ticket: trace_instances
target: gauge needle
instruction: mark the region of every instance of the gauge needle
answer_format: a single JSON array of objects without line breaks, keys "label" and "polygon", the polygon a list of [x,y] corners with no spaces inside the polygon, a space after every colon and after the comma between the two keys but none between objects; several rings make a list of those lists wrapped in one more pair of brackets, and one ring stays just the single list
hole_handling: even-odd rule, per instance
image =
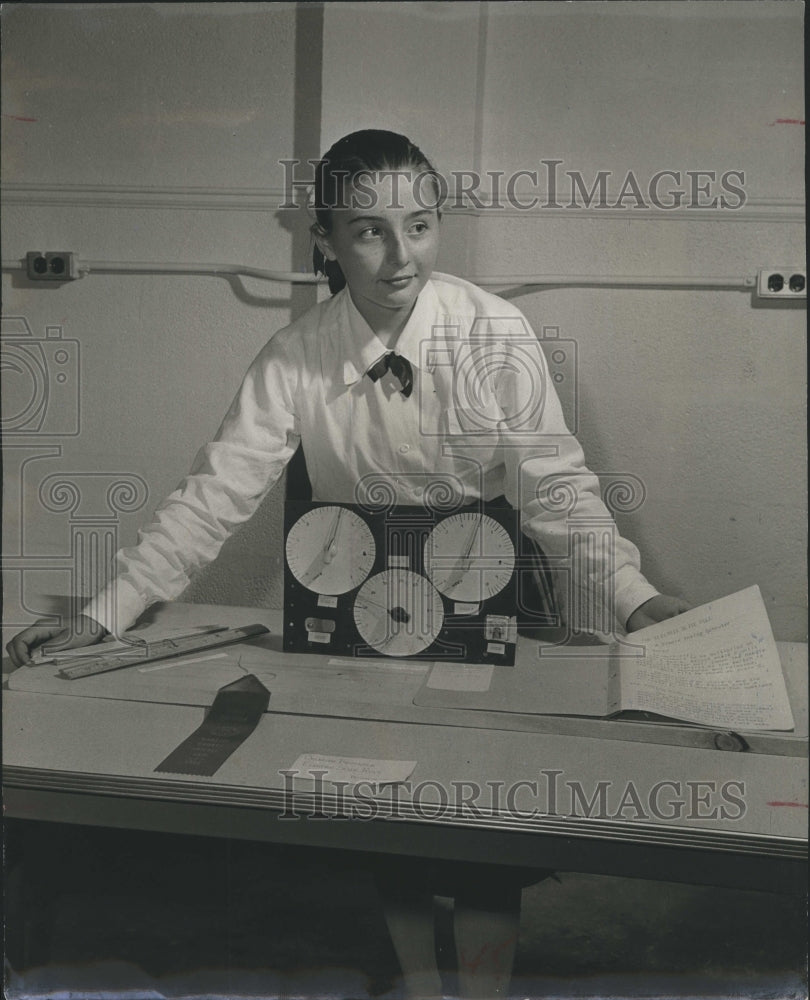
[{"label": "gauge needle", "polygon": [[337,536],[344,508],[341,507],[333,519],[329,533],[322,548],[308,568],[300,577],[300,581],[304,586],[308,586],[321,575],[326,565],[330,563],[338,551],[334,543]]},{"label": "gauge needle", "polygon": [[330,532],[325,543],[323,551],[325,562],[330,562],[338,550],[335,545],[335,541],[337,536],[344,508],[340,507],[336,515],[333,520]]},{"label": "gauge needle", "polygon": [[[363,596],[356,599],[355,606],[365,610],[370,606],[377,608],[384,613],[375,620],[382,626],[384,636],[380,639],[368,639],[369,644],[379,649],[391,642],[399,634],[400,628],[399,629],[400,621],[393,614],[393,608],[382,604],[367,597]],[[397,626],[393,630],[389,632],[390,624],[391,620],[395,622]]]},{"label": "gauge needle", "polygon": [[383,645],[387,644],[395,636],[396,632],[389,632],[389,624],[392,620],[390,616],[390,609],[377,602],[364,598],[355,602],[355,607],[358,607],[362,610],[368,610],[369,606],[377,607],[385,614],[377,616],[374,620],[375,624],[382,626],[383,637],[380,639],[367,639],[368,643],[378,649]]},{"label": "gauge needle", "polygon": [[390,607],[384,605],[365,596],[361,596],[356,601],[356,605],[362,607],[369,605],[379,608],[387,614],[390,614]]},{"label": "gauge needle", "polygon": [[303,585],[308,587],[317,577],[321,575],[326,564],[323,550],[321,550],[305,572],[299,577],[300,581]]},{"label": "gauge needle", "polygon": [[461,556],[452,571],[450,577],[445,585],[448,590],[452,589],[460,583],[469,567],[472,549],[481,524],[480,518],[477,518],[470,533],[467,543]]}]

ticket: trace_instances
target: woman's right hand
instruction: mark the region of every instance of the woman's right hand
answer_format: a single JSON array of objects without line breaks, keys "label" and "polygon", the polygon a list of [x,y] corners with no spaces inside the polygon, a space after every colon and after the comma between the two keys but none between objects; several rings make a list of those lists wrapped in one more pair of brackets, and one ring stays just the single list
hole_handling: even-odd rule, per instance
[{"label": "woman's right hand", "polygon": [[69,621],[67,625],[51,624],[41,621],[17,634],[7,645],[6,649],[15,667],[33,664],[32,655],[35,650],[47,643],[56,650],[70,649],[97,643],[107,634],[107,630],[94,620],[85,615],[79,614]]}]

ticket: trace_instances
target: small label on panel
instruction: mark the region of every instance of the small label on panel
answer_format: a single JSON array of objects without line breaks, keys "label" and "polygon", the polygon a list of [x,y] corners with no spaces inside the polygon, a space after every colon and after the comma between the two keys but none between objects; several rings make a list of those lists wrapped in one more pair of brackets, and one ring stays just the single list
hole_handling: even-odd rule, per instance
[{"label": "small label on panel", "polygon": [[338,605],[338,599],[336,595],[332,595],[320,594],[317,603],[319,607],[336,608]]},{"label": "small label on panel", "polygon": [[486,651],[489,654],[505,655],[506,649],[504,644],[495,642],[488,642]]},{"label": "small label on panel", "polygon": [[480,605],[476,603],[460,602],[454,602],[453,613],[457,615],[474,615],[478,613],[480,609]]},{"label": "small label on panel", "polygon": [[331,634],[320,632],[308,632],[308,640],[311,642],[326,644],[330,643],[331,639]]},{"label": "small label on panel", "polygon": [[512,617],[497,615],[488,615],[486,618],[485,631],[485,639],[503,642],[516,643],[517,639],[517,621],[516,617]]},{"label": "small label on panel", "polygon": [[389,567],[398,568],[410,568],[410,558],[406,555],[389,555],[388,562]]}]

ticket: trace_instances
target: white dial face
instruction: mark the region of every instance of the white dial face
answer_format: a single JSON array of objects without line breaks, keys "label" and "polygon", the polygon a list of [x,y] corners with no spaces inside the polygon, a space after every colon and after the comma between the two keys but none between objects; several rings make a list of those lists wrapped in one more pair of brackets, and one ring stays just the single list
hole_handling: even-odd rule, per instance
[{"label": "white dial face", "polygon": [[436,526],[426,540],[424,555],[425,572],[439,591],[454,601],[461,602],[479,603],[499,593],[508,583],[514,570],[515,562],[514,546],[507,530],[493,518],[479,513],[469,512],[450,516]]},{"label": "white dial face", "polygon": [[362,639],[381,653],[392,656],[404,656],[416,654],[428,648],[438,636],[443,625],[444,613],[441,597],[425,577],[404,569],[389,569],[370,578],[361,588],[355,598],[354,609],[355,624]]},{"label": "white dial face", "polygon": [[368,525],[354,511],[338,506],[324,506],[305,513],[297,520],[288,533],[286,544],[286,558],[291,572],[302,585],[315,592],[330,595],[342,594],[358,586],[365,580],[372,568],[375,556],[375,543]]}]

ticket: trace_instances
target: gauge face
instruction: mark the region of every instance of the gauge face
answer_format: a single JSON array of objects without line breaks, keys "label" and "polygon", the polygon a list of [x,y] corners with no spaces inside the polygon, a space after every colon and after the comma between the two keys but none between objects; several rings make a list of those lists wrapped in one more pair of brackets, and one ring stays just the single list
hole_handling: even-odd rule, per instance
[{"label": "gauge face", "polygon": [[289,568],[300,584],[317,593],[331,595],[342,594],[360,585],[367,577],[373,565],[375,556],[375,543],[368,525],[353,511],[341,506],[323,506],[305,513],[297,520],[288,533],[286,544],[286,557]]},{"label": "gauge face", "polygon": [[495,520],[487,515],[471,512],[453,515],[445,519],[432,530],[425,543],[424,564],[427,575],[438,590],[453,601],[479,603],[497,594],[508,584],[514,570],[515,562],[514,546],[507,530]]},{"label": "gauge face", "polygon": [[424,651],[435,641],[443,626],[444,614],[441,596],[425,577],[404,569],[389,569],[369,578],[357,593],[354,605],[354,620],[361,638],[380,653],[391,656],[408,656]]}]

